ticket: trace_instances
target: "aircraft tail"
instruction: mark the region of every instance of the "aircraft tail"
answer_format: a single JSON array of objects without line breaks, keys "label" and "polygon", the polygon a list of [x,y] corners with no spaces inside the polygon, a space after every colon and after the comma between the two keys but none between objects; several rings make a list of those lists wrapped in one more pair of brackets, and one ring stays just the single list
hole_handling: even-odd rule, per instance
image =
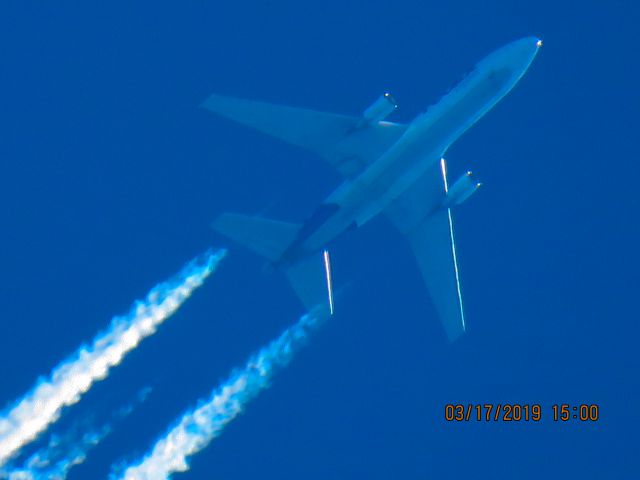
[{"label": "aircraft tail", "polygon": [[325,274],[325,269],[321,254],[318,253],[304,259],[285,269],[285,274],[293,289],[309,312],[320,306],[328,308],[329,313],[333,314],[332,286],[326,280],[329,274]]},{"label": "aircraft tail", "polygon": [[[302,225],[266,219],[261,217],[236,214],[224,213],[213,222],[212,226],[214,230],[220,233],[273,262],[277,262],[295,239]],[[324,257],[318,253],[284,268],[284,272],[292,287],[304,305],[309,311],[320,306],[327,306],[332,312],[333,308],[328,253]]]},{"label": "aircraft tail", "polygon": [[294,240],[301,226],[297,224],[271,220],[260,217],[228,213],[224,213],[213,222],[212,226],[214,230],[228,237],[249,249],[273,262],[278,261],[286,249]]}]

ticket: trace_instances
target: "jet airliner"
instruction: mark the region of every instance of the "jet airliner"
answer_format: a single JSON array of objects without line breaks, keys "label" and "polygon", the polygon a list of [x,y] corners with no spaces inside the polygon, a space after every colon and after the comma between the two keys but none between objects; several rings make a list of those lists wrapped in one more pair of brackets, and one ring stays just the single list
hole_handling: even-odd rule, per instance
[{"label": "jet airliner", "polygon": [[483,59],[462,80],[434,105],[406,125],[385,120],[398,106],[389,92],[384,94],[358,117],[328,113],[214,95],[210,96],[201,106],[215,113],[316,153],[340,173],[344,180],[303,224],[289,223],[252,216],[224,213],[212,223],[215,230],[252,250],[283,270],[305,306],[311,310],[322,302],[333,312],[334,306],[330,259],[327,245],[349,229],[361,226],[382,212],[406,238],[414,253],[434,306],[449,339],[453,341],[466,330],[450,208],[462,203],[474,193],[480,185],[468,171],[449,187],[444,157],[449,147],[513,88],[529,67],[543,43],[537,37],[527,37],[508,44]]}]

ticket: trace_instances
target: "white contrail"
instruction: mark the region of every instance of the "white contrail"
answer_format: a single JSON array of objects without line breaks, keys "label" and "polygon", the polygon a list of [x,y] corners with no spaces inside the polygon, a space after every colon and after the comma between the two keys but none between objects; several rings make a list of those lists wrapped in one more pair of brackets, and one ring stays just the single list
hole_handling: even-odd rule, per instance
[{"label": "white contrail", "polygon": [[277,369],[286,365],[292,357],[297,347],[301,345],[311,332],[319,326],[329,315],[325,306],[304,316],[294,325],[285,331],[275,340],[252,357],[242,369],[233,373],[228,380],[215,390],[207,400],[202,402],[194,409],[184,414],[177,424],[162,437],[142,460],[126,468],[121,475],[112,474],[111,479],[119,478],[127,480],[163,480],[169,478],[172,473],[188,470],[187,458],[204,449],[214,438],[218,436],[226,425],[242,412],[244,406],[262,390],[268,386],[270,378]]},{"label": "white contrail", "polygon": [[83,393],[87,392],[93,383],[106,377],[111,367],[118,365],[126,354],[137,346],[141,340],[155,332],[158,326],[178,309],[215,269],[225,254],[225,250],[209,251],[189,263],[173,278],[153,288],[144,301],[137,302],[126,316],[113,318],[109,328],[96,336],[90,346],[82,347],[55,368],[48,379],[41,381],[28,393],[0,415],[0,466],[19,451],[21,447],[33,440],[51,424],[59,418],[62,408],[77,402]]},{"label": "white contrail", "polygon": [[64,480],[72,468],[83,463],[86,459],[88,452],[113,431],[114,426],[128,416],[135,409],[145,401],[151,391],[151,387],[144,387],[131,402],[115,411],[107,423],[98,428],[91,425],[87,419],[77,422],[65,433],[52,435],[46,445],[30,456],[24,463],[23,468],[11,468],[0,472],[0,479],[7,480]]}]

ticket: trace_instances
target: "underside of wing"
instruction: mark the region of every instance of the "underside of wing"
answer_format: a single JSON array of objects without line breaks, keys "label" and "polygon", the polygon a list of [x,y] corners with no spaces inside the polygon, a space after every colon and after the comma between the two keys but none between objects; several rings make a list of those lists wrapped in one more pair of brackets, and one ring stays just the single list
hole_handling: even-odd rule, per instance
[{"label": "underside of wing", "polygon": [[442,206],[446,196],[446,174],[443,160],[424,174],[419,180],[387,209],[385,213],[398,229],[408,239],[435,308],[447,334],[448,338],[453,341],[465,332],[465,325],[452,223],[450,209]]},{"label": "underside of wing", "polygon": [[384,121],[364,122],[358,117],[316,111],[216,95],[211,95],[201,106],[210,111],[315,153],[323,158],[344,176],[349,177],[358,173],[375,160],[400,138],[406,129],[404,125]]}]

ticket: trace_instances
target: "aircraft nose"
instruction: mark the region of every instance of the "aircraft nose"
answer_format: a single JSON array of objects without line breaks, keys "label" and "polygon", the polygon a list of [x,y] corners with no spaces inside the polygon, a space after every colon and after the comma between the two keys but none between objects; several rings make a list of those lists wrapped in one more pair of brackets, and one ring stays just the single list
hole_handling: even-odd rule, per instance
[{"label": "aircraft nose", "polygon": [[537,54],[539,49],[542,45],[542,41],[536,37],[527,37],[513,42],[505,47],[503,52],[505,63],[509,64],[514,71],[520,76],[529,66]]},{"label": "aircraft nose", "polygon": [[517,40],[499,49],[490,55],[478,65],[482,68],[485,68],[489,70],[506,69],[511,72],[511,82],[515,83],[525,72],[531,64],[542,44],[542,42],[539,38],[531,36]]}]

